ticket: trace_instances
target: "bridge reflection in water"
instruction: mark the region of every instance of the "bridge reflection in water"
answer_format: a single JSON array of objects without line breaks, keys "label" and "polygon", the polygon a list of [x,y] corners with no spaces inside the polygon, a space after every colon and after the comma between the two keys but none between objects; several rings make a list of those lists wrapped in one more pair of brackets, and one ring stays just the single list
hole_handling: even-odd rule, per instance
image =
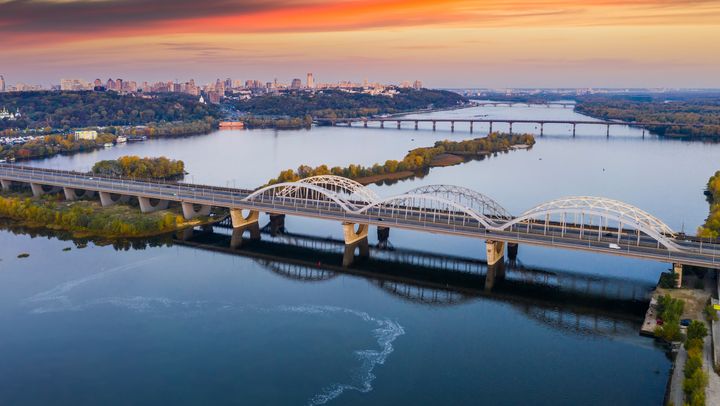
[{"label": "bridge reflection in water", "polygon": [[560,271],[528,268],[515,259],[489,266],[485,261],[404,249],[389,250],[372,247],[370,257],[346,267],[341,265],[345,247],[344,241],[289,233],[272,233],[265,227],[263,239],[245,240],[238,244],[229,244],[233,238],[243,238],[221,227],[207,227],[202,230],[187,230],[175,239],[176,244],[251,258],[265,268],[282,277],[302,282],[323,282],[345,274],[364,278],[384,292],[413,303],[436,306],[455,306],[483,298],[511,305],[530,318],[552,328],[585,335],[637,336],[653,285],[645,282]]}]

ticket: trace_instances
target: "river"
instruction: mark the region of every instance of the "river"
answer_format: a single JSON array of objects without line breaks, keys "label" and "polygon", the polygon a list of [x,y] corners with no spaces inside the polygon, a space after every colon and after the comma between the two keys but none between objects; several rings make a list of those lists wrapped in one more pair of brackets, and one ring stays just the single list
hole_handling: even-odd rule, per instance
[{"label": "river", "polygon": [[[365,274],[334,272],[332,278],[294,278],[272,262],[177,244],[123,250],[91,244],[81,249],[62,239],[5,230],[0,231],[0,320],[5,328],[0,340],[0,404],[314,404],[578,404],[661,405],[670,364],[662,348],[637,335],[642,309],[609,309],[586,298],[550,294],[541,288],[510,284],[493,294],[462,292],[462,300],[426,300],[425,294],[448,295],[441,287],[454,284],[439,272],[431,283],[410,278],[400,290],[380,281],[400,271],[401,265],[371,263]],[[659,139],[635,129],[616,127],[607,139],[604,127],[579,126],[574,139],[568,126],[548,126],[533,148],[451,167],[432,169],[427,176],[372,188],[385,197],[417,186],[442,183],[469,187],[493,197],[515,215],[547,200],[568,195],[595,195],[619,199],[651,212],[677,230],[695,231],[709,211],[702,192],[720,151],[720,145]],[[454,134],[440,124],[434,133],[427,124],[418,129],[321,127],[302,131],[226,130],[202,136],[145,142],[30,162],[41,167],[86,170],[96,161],[130,154],[184,159],[189,182],[241,187],[257,187],[283,170],[303,164],[364,165],[402,158],[408,150],[444,139],[460,140],[471,137],[467,128],[457,124]],[[521,246],[516,267],[566,280],[627,285],[642,298],[669,264]],[[395,247],[483,260],[484,244],[476,240],[392,230],[390,240]],[[570,109],[535,107],[483,107],[421,114],[425,117],[462,117],[588,119]],[[342,236],[338,223],[288,218],[285,225],[290,232],[335,238]],[[534,125],[514,125],[514,132],[538,131]],[[267,245],[267,252],[280,252],[281,246]],[[510,268],[507,276],[527,274]],[[27,259],[15,258],[21,251],[31,254]],[[488,129],[475,126],[476,137]]]}]

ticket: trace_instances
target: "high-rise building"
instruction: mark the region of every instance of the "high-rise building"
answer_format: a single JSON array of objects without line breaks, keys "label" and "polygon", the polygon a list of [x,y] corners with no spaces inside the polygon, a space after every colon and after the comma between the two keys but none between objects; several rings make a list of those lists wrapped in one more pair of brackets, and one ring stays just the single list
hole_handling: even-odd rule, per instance
[{"label": "high-rise building", "polygon": [[116,85],[115,81],[111,78],[107,80],[106,89],[111,90],[116,90]]},{"label": "high-rise building", "polygon": [[421,81],[419,80],[415,80],[413,84],[413,87],[415,90],[419,90],[423,88],[423,85]]},{"label": "high-rise building", "polygon": [[119,78],[115,80],[115,89],[118,91],[122,91],[123,89],[123,80]]},{"label": "high-rise building", "polygon": [[91,89],[91,85],[83,80],[77,79],[61,79],[60,86],[60,90],[67,91],[78,91]]},{"label": "high-rise building", "polygon": [[302,87],[302,83],[300,79],[298,78],[296,78],[292,80],[291,85],[291,89],[295,89],[296,90],[301,88]]},{"label": "high-rise building", "polygon": [[4,77],[1,74],[0,77],[0,92],[5,92],[6,90],[6,86]]},{"label": "high-rise building", "polygon": [[307,73],[307,80],[306,84],[308,89],[313,89],[315,88],[315,84],[314,80],[313,73]]}]

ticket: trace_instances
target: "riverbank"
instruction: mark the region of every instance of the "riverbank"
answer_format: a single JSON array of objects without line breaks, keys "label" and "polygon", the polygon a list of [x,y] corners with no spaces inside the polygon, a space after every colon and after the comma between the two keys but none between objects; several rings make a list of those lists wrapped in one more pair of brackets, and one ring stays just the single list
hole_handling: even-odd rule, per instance
[{"label": "riverbank", "polygon": [[214,222],[216,218],[209,216],[198,217],[191,220],[184,219],[180,210],[175,208],[148,213],[141,213],[139,208],[123,204],[117,204],[106,208],[96,201],[86,200],[70,201],[62,200],[60,195],[49,194],[36,198],[25,192],[3,192],[0,196],[0,218],[12,220],[15,224],[30,228],[43,228],[51,230],[68,232],[74,237],[131,238],[156,236]]}]

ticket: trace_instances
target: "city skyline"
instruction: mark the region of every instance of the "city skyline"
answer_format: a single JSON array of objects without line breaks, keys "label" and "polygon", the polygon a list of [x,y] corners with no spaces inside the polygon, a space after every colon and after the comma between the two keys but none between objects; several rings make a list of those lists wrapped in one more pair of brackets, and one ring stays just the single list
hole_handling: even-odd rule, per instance
[{"label": "city skyline", "polygon": [[[389,84],[418,77],[430,87],[665,87],[710,88],[719,87],[715,71],[720,61],[720,46],[716,40],[720,31],[720,1],[634,1],[598,0],[582,3],[557,0],[527,1],[448,1],[444,2],[414,1],[368,2],[346,1],[244,1],[212,0],[199,4],[185,0],[147,4],[138,0],[76,1],[50,1],[0,0],[0,33],[3,37],[3,60],[0,70],[7,81],[52,84],[65,77],[124,77],[155,81],[191,77],[203,83],[226,77],[267,77],[269,73],[288,81],[310,71],[326,82],[369,78]],[[101,17],[112,14],[111,21]]]}]

